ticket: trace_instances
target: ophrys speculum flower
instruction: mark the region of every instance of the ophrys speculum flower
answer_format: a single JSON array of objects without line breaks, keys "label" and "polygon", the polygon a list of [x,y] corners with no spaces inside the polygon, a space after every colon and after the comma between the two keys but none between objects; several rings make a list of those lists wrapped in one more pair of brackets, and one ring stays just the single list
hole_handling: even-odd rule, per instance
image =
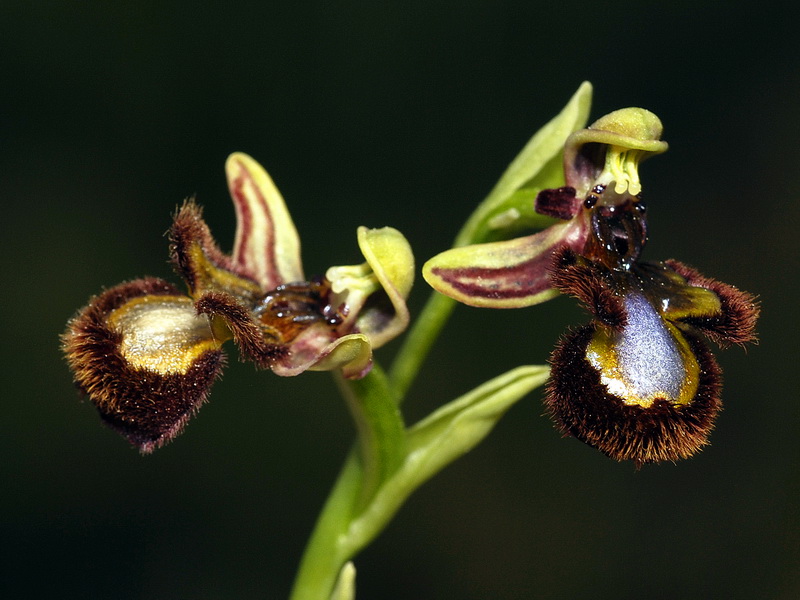
[{"label": "ophrys speculum flower", "polygon": [[367,263],[352,267],[331,267],[324,277],[305,279],[301,263],[299,237],[283,200],[265,170],[249,156],[238,153],[229,158],[226,169],[238,223],[232,256],[220,251],[196,203],[190,199],[177,211],[169,234],[171,259],[188,288],[188,296],[166,281],[153,278],[140,279],[111,288],[92,300],[70,323],[62,343],[79,389],[91,398],[104,421],[146,453],[173,439],[203,402],[225,362],[221,344],[233,338],[243,358],[285,377],[311,370],[342,370],[345,377],[360,378],[372,368],[372,350],[398,335],[409,323],[405,301],[413,281],[413,256],[405,238],[393,228],[358,229],[358,242]]},{"label": "ophrys speculum flower", "polygon": [[502,308],[523,307],[547,300],[549,287],[577,297],[593,314],[592,323],[566,335],[551,356],[552,372],[544,404],[559,428],[616,459],[640,464],[689,457],[704,445],[720,407],[721,371],[700,337],[701,333],[721,344],[754,342],[758,308],[752,295],[706,277],[678,262],[648,263],[638,260],[647,240],[646,210],[642,201],[638,165],[643,158],[666,150],[657,116],[637,108],[616,111],[568,137],[564,154],[565,186],[538,193],[536,211],[560,219],[564,222],[529,237],[459,248],[441,254],[424,265],[423,274],[436,289],[470,305]]}]

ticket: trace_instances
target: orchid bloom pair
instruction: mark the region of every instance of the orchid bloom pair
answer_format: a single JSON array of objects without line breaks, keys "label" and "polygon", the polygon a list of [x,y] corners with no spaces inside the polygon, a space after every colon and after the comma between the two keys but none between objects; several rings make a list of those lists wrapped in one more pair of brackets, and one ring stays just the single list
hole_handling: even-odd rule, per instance
[{"label": "orchid bloom pair", "polygon": [[145,278],[118,285],[97,296],[71,320],[61,342],[79,388],[94,402],[103,420],[147,454],[174,438],[206,399],[211,386],[224,365],[223,343],[233,338],[242,357],[281,376],[293,376],[308,370],[341,370],[346,378],[363,377],[372,366],[372,351],[398,335],[407,325],[410,317],[405,303],[414,279],[414,260],[408,241],[395,228],[357,229],[358,244],[367,262],[357,266],[330,267],[325,277],[306,280],[302,269],[298,234],[283,199],[266,171],[249,156],[237,152],[229,158],[225,167],[238,221],[232,256],[221,252],[202,217],[202,210],[190,199],[177,211],[169,234],[171,260],[188,287],[188,296],[163,279]]},{"label": "orchid bloom pair", "polygon": [[541,190],[536,197],[535,212],[559,219],[559,223],[532,235],[504,241],[457,247],[434,257],[423,266],[423,276],[436,290],[470,306],[517,309],[550,299],[556,290],[576,297],[593,315],[592,323],[565,335],[553,353],[545,406],[562,432],[575,437],[615,459],[640,464],[689,457],[705,445],[720,407],[721,372],[711,353],[699,337],[701,333],[720,344],[752,342],[759,308],[752,295],[707,277],[675,260],[656,263],[638,261],[648,236],[638,168],[640,160],[665,151],[660,120],[647,110],[632,108],[616,111],[569,135],[563,153],[565,187]]},{"label": "orchid bloom pair", "polygon": [[[563,123],[585,123],[588,84],[584,84],[563,113],[543,129],[550,141],[536,136],[519,156],[541,165],[541,181],[559,180],[561,187],[534,186],[529,172],[512,165],[497,186],[510,198],[478,208],[480,226],[495,230],[516,219],[529,223],[548,217],[556,223],[534,234],[509,240],[460,246],[439,254],[424,265],[423,276],[434,289],[461,302],[477,307],[520,308],[543,302],[561,292],[575,297],[592,313],[591,323],[567,334],[553,352],[545,405],[558,428],[617,460],[632,460],[636,465],[689,457],[705,445],[721,404],[721,371],[700,334],[722,345],[754,342],[759,308],[754,297],[673,260],[653,263],[639,261],[648,236],[638,163],[667,149],[659,118],[642,108],[613,111],[583,130]],[[331,267],[324,277],[306,280],[301,267],[297,232],[281,197],[267,173],[249,156],[234,153],[225,165],[238,223],[232,256],[222,254],[192,199],[177,211],[170,233],[172,262],[188,286],[188,297],[163,280],[146,278],[119,285],[94,298],[70,323],[62,343],[79,388],[92,399],[104,420],[146,453],[174,438],[202,403],[224,363],[222,343],[233,338],[242,357],[284,376],[294,376],[306,370],[342,370],[344,377],[361,378],[370,370],[372,351],[402,332],[410,321],[405,302],[413,282],[414,258],[405,238],[394,229],[358,229],[358,242],[367,262],[361,266]],[[526,201],[533,189],[538,193],[525,219],[519,219],[520,198]],[[563,155],[563,177],[558,179],[552,160]]]}]

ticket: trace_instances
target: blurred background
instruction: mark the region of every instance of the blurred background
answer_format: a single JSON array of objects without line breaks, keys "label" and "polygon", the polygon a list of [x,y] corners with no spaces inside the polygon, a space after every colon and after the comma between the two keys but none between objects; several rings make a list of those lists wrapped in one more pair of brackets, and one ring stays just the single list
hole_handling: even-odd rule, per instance
[{"label": "blurred background", "polygon": [[[583,79],[596,86],[592,120],[618,107],[643,106],[661,116],[671,151],[643,165],[651,238],[645,259],[676,258],[761,297],[760,345],[716,353],[725,371],[725,407],[708,448],[692,460],[635,470],[557,433],[542,412],[540,390],[517,404],[484,443],[418,491],[380,538],[357,559],[359,599],[683,598],[800,598],[800,467],[797,328],[800,63],[793,20],[774,3],[528,1],[274,2],[259,3],[164,1],[66,3],[6,0],[0,6],[0,231],[8,253],[2,263],[3,396],[0,432],[0,532],[5,556],[0,562],[0,596],[7,598],[219,599],[284,598],[319,508],[353,439],[353,426],[326,373],[285,380],[233,360],[205,406],[178,441],[145,458],[101,424],[91,404],[79,400],[59,350],[58,336],[73,313],[103,287],[146,274],[172,279],[164,235],[176,204],[195,193],[221,246],[230,249],[235,225],[223,171],[224,158],[236,149],[250,153],[269,170],[287,201],[302,235],[307,274],[361,261],[354,236],[357,225],[398,227],[410,239],[420,263],[448,246],[462,222],[533,132],[558,112]],[[562,331],[587,319],[573,300],[560,298],[537,308],[499,312],[459,307],[412,391],[405,417],[414,422],[442,403],[519,364],[544,362]],[[430,292],[420,277],[410,302],[415,314]],[[387,365],[398,342],[377,353]]]}]

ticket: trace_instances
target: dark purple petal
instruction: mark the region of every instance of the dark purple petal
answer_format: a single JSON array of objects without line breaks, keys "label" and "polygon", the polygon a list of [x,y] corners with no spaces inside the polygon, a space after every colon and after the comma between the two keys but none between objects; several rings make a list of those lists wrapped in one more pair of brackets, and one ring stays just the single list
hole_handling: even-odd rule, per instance
[{"label": "dark purple petal", "polygon": [[576,197],[576,190],[571,187],[562,187],[555,189],[547,189],[540,191],[535,200],[535,211],[540,214],[564,220],[569,220],[576,216],[580,210],[582,205],[582,200]]},{"label": "dark purple petal", "polygon": [[221,252],[202,216],[202,209],[192,200],[187,200],[175,215],[173,224],[169,232],[171,257],[179,273],[189,286],[191,294],[196,298],[208,291],[225,291],[249,302],[254,302],[263,292],[253,275],[235,264],[228,256]]}]

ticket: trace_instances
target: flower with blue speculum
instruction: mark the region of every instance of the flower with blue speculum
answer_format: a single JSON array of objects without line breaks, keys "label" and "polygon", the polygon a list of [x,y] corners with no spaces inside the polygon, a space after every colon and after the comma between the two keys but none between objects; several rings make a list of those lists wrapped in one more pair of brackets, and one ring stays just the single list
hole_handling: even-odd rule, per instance
[{"label": "flower with blue speculum", "polygon": [[237,344],[241,357],[285,377],[311,370],[340,370],[347,378],[362,378],[372,367],[372,351],[404,331],[410,318],[405,303],[413,282],[414,259],[407,241],[395,228],[358,229],[358,244],[367,261],[360,266],[330,267],[325,276],[306,280],[301,264],[299,237],[283,200],[267,172],[249,156],[238,152],[227,159],[226,173],[237,216],[237,228],[232,255],[221,253],[196,203],[188,199],[176,213],[169,235],[171,260],[188,287],[188,296],[163,279],[142,278],[110,288],[95,298],[71,320],[61,342],[79,390],[92,400],[104,421],[144,452],[150,452],[176,437],[205,400],[226,359],[221,346],[230,338]]},{"label": "flower with blue speculum", "polygon": [[454,248],[431,259],[423,266],[423,276],[433,288],[468,305],[496,308],[527,307],[551,298],[556,290],[576,297],[593,314],[592,322],[564,336],[551,356],[552,369],[544,405],[562,432],[575,437],[615,459],[641,464],[689,457],[706,444],[721,403],[721,371],[700,334],[720,344],[755,342],[755,324],[760,310],[753,296],[732,286],[711,279],[675,260],[653,263],[638,260],[647,240],[647,225],[638,170],[639,161],[666,150],[660,119],[642,108],[621,109],[570,135],[563,150],[565,186],[538,192],[535,212],[559,219],[558,223],[533,235],[509,240]]}]

